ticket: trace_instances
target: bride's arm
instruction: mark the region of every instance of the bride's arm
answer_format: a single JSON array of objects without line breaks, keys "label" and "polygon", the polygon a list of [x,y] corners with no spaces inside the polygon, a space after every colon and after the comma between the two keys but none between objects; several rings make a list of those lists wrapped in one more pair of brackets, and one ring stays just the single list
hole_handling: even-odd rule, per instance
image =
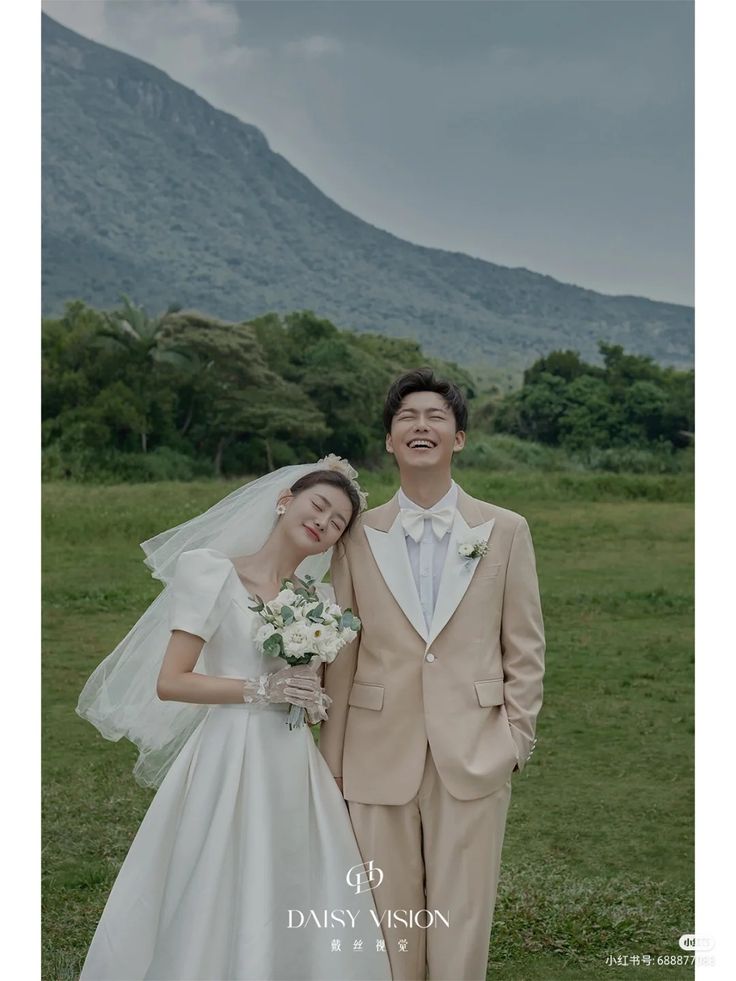
[{"label": "bride's arm", "polygon": [[205,642],[203,638],[182,630],[173,630],[164,657],[158,678],[156,690],[159,699],[204,704],[235,703],[243,700],[243,679],[216,677],[195,673],[194,668]]},{"label": "bride's arm", "polygon": [[205,642],[203,638],[186,631],[175,629],[171,634],[158,677],[156,689],[159,699],[202,704],[218,704],[250,701],[287,702],[307,708],[313,708],[319,700],[319,677],[306,671],[306,666],[288,667],[264,676],[264,684],[257,678],[240,679],[205,675],[193,671]]}]

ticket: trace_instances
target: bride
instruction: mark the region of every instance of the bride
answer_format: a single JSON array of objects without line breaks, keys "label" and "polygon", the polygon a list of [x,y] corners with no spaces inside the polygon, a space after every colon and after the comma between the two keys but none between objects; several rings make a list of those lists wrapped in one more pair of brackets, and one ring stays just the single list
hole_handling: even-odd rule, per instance
[{"label": "bride", "polygon": [[[286,717],[294,704],[304,709],[311,724],[324,719],[330,703],[315,666],[290,667],[280,658],[260,653],[254,637],[262,623],[254,606],[274,599],[284,578],[303,582],[308,575],[320,583],[329,565],[332,547],[350,528],[366,501],[350,465],[331,454],[315,464],[286,467],[241,487],[206,512],[143,543],[147,565],[167,586],[116,649],[102,661],[84,686],[76,711],[109,739],[129,738],[140,750],[133,774],[140,784],[157,789],[113,885],[84,962],[79,981],[163,981],[247,979],[371,979],[391,981],[389,962],[373,899],[343,797],[314,742],[309,725],[290,729]],[[332,603],[328,585],[320,584],[319,595]]]}]

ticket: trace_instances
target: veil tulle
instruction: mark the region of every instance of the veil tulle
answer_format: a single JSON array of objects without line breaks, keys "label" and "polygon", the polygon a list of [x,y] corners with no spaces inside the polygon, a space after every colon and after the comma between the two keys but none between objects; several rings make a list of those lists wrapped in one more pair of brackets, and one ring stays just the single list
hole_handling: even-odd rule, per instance
[{"label": "veil tulle", "polygon": [[[319,469],[345,469],[334,464],[337,458],[332,455],[315,463],[287,466],[241,486],[201,514],[141,543],[152,577],[162,581],[166,586],[119,644],[97,667],[87,681],[78,699],[76,713],[93,724],[106,739],[116,741],[125,736],[138,747],[139,755],[132,772],[140,786],[157,788],[179,751],[207,713],[210,705],[160,700],[156,692],[156,683],[170,635],[168,614],[172,597],[170,585],[178,557],[184,551],[204,547],[214,548],[232,558],[256,552],[267,540],[277,520],[275,509],[279,495],[306,474]],[[324,553],[306,557],[295,571],[302,580],[307,574],[320,583],[329,567],[332,549]],[[200,655],[194,670],[205,674],[204,658]]]}]

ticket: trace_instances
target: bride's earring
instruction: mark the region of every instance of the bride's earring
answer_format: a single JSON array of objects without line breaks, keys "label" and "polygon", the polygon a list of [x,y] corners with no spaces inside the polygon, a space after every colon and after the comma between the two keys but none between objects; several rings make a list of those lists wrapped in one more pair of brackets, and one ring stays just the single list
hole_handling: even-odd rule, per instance
[{"label": "bride's earring", "polygon": [[281,504],[276,507],[276,513],[281,516],[285,514],[286,512],[286,506],[282,504]]}]

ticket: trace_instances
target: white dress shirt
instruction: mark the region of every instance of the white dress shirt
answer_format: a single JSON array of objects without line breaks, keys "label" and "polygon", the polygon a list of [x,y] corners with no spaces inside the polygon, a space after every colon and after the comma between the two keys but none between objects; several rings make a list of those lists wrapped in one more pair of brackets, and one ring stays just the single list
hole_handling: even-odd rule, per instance
[{"label": "white dress shirt", "polygon": [[[428,630],[431,624],[450,538],[450,529],[438,540],[434,533],[431,520],[425,520],[423,537],[418,543],[409,535],[404,533],[412,572]],[[429,511],[445,507],[457,507],[458,486],[453,480],[447,493],[429,509],[424,509],[409,498],[400,487],[398,494],[399,507],[412,509]]]}]

